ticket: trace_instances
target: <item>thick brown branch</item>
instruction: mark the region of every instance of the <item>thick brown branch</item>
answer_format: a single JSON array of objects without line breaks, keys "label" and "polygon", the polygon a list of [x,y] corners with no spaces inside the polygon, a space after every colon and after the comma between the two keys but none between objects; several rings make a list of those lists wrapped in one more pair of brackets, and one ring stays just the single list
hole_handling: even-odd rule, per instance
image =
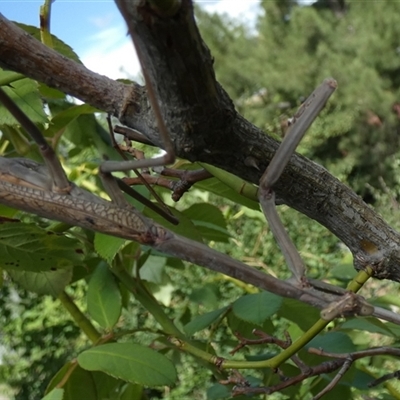
[{"label": "thick brown branch", "polygon": [[124,101],[125,85],[90,71],[81,64],[61,55],[42,44],[30,35],[9,21],[0,14],[0,66],[7,68],[23,74],[76,97],[100,109],[113,114],[117,113]]},{"label": "thick brown branch", "polygon": [[[212,64],[213,60],[196,27],[190,0],[182,0],[180,8],[173,17],[160,17],[143,1],[129,1],[117,0],[117,4],[122,6],[125,19],[134,25],[150,78],[154,81],[161,108],[178,156],[193,161],[201,161],[217,166],[253,183],[257,183],[279,144],[246,120],[235,111],[231,101],[225,92],[215,80]],[[361,268],[368,263],[375,264],[377,277],[400,281],[400,235],[392,229],[350,189],[341,183],[320,166],[298,155],[294,155],[275,188],[278,197],[285,203],[324,225],[346,244],[354,254],[357,268]],[[143,89],[139,85],[128,86],[99,75],[45,47],[5,19],[0,16],[0,64],[64,91],[120,118],[123,123],[139,131],[157,146],[161,145],[153,116]],[[246,160],[250,156],[259,168],[249,167]]]}]

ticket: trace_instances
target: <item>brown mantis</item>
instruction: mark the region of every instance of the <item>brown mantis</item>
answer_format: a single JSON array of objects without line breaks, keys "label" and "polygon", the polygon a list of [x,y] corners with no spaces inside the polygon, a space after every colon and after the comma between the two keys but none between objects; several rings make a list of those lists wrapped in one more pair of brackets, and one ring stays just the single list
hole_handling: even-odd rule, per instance
[{"label": "brown mantis", "polygon": [[320,294],[308,293],[302,289],[263,273],[201,244],[175,234],[145,217],[129,205],[123,197],[115,180],[106,171],[103,181],[114,202],[109,202],[73,185],[67,178],[54,152],[46,143],[37,127],[29,121],[1,89],[0,99],[28,131],[39,146],[46,162],[46,167],[31,160],[0,158],[0,201],[4,204],[43,216],[104,233],[136,241],[150,246],[165,253],[206,267],[224,273],[280,295],[304,299],[314,304],[321,302]]},{"label": "brown mantis", "polygon": [[115,164],[103,164],[102,171],[103,182],[113,201],[106,201],[76,186],[68,180],[54,152],[44,139],[37,127],[26,117],[0,88],[0,99],[3,103],[38,144],[47,166],[39,164],[31,160],[0,158],[0,202],[39,215],[89,229],[139,242],[150,246],[165,253],[228,275],[280,295],[300,299],[314,305],[324,306],[337,298],[337,294],[328,294],[317,291],[306,282],[305,272],[301,259],[286,232],[276,213],[272,187],[301,138],[335,88],[335,80],[326,80],[306,101],[295,116],[293,125],[281,148],[265,173],[260,186],[260,201],[296,282],[284,282],[233,259],[202,244],[180,236],[148,219],[127,203],[120,190],[119,184],[107,171],[114,170]]}]

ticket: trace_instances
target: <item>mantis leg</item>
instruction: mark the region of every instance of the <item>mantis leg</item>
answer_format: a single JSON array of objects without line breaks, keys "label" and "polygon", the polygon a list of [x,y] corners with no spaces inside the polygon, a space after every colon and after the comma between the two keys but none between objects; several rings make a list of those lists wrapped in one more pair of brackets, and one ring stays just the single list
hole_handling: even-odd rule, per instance
[{"label": "mantis leg", "polygon": [[301,106],[292,119],[290,128],[273,158],[260,180],[259,193],[259,200],[262,207],[263,211],[291,272],[296,281],[301,282],[305,279],[305,266],[295,246],[291,240],[282,223],[276,210],[275,203],[275,194],[273,190],[274,185],[280,177],[296,148],[307,130],[323,108],[331,95],[337,87],[336,81],[332,79],[326,79],[307,99]]}]

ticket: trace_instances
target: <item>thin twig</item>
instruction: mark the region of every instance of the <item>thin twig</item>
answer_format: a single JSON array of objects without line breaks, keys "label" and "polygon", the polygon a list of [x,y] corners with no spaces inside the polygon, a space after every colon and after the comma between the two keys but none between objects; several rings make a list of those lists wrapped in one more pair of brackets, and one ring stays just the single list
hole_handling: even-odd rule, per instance
[{"label": "thin twig", "polygon": [[353,360],[350,356],[349,358],[345,360],[345,361],[336,375],[326,387],[320,392],[315,396],[314,395],[313,400],[317,400],[330,391],[336,386],[339,381],[348,370],[351,367]]}]

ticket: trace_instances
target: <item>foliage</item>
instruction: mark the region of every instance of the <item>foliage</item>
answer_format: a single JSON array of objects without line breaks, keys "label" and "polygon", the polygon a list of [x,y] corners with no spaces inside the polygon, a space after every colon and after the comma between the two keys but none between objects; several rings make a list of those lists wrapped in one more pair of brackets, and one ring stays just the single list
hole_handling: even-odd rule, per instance
[{"label": "foliage", "polygon": [[[15,398],[76,399],[222,399],[231,397],[232,382],[222,385],[216,380],[227,381],[228,375],[213,365],[214,356],[241,362],[250,362],[270,359],[280,353],[279,347],[259,343],[236,351],[235,358],[230,353],[244,338],[256,340],[255,332],[264,332],[281,339],[287,331],[293,339],[300,337],[319,319],[318,311],[297,301],[258,291],[243,283],[161,255],[135,243],[44,220],[1,206],[1,214],[15,220],[0,224],[1,267],[5,276],[0,299],[3,349],[1,379],[15,389]],[[338,79],[341,89],[300,147],[303,154],[321,163],[383,211],[391,204],[396,209],[400,186],[395,172],[398,165],[398,115],[392,111],[398,100],[398,25],[396,18],[400,5],[396,2],[347,2],[348,11],[339,17],[325,7],[299,6],[293,1],[262,2],[263,12],[254,31],[235,21],[198,11],[197,16],[202,35],[215,57],[218,78],[244,116],[276,137],[281,136],[281,124],[322,79],[331,75]],[[198,185],[175,206],[181,223],[178,228],[171,227],[143,205],[138,206],[145,215],[151,216],[186,236],[200,241],[283,279],[287,277],[284,258],[278,250],[263,215],[254,202],[242,197],[214,178]],[[89,105],[77,105],[60,92],[25,78],[13,83],[8,90],[57,150],[71,181],[101,196],[106,196],[96,175],[98,164],[104,157],[117,158],[117,152],[111,148],[103,117]],[[344,288],[354,275],[349,254],[325,228],[284,206],[279,210],[283,221],[307,265],[310,277],[323,278]],[[332,352],[351,352],[383,344],[398,346],[399,327],[370,318],[355,319],[332,321],[329,331],[318,336],[308,345]],[[376,357],[371,362],[363,360],[352,366],[345,378],[325,398],[357,398],[366,393],[400,398],[399,389],[394,383],[385,383],[384,388],[371,392],[367,384],[384,372],[399,369],[399,363],[388,357]],[[22,156],[39,160],[38,152],[21,128],[0,107],[1,149],[6,157]],[[331,378],[322,374],[285,389],[270,398],[306,399],[323,389]],[[249,368],[243,374],[251,387],[279,384],[279,376],[270,369]],[[369,287],[376,304],[397,305],[397,300],[386,296],[392,287],[374,284]],[[319,364],[327,358],[307,353],[304,348],[299,354],[307,365]],[[279,366],[283,374],[294,376],[298,370],[288,361]],[[71,49],[52,37],[56,47],[66,56],[76,58]],[[170,201],[165,190],[156,188],[166,202]],[[9,72],[1,70],[0,79],[6,80]],[[141,192],[149,196],[148,189],[140,187]]]},{"label": "foliage", "polygon": [[383,178],[391,188],[395,183],[396,175],[395,162],[398,158],[399,138],[398,134],[399,122],[396,105],[399,97],[398,73],[400,65],[398,54],[399,27],[395,22],[400,7],[398,2],[371,1],[367,7],[360,1],[346,1],[346,14],[337,17],[330,9],[312,6],[302,7],[292,2],[281,2],[269,1],[260,3],[264,13],[259,18],[256,30],[243,32],[244,28],[233,21],[228,22],[216,15],[209,18],[203,17],[199,21],[203,36],[216,59],[215,67],[218,79],[235,101],[240,112],[258,126],[279,137],[282,133],[282,125],[300,103],[325,77],[333,76],[338,82],[339,88],[323,114],[315,123],[300,146],[300,150],[303,154],[321,164],[368,200],[373,201],[367,184],[380,189],[379,177]]}]

